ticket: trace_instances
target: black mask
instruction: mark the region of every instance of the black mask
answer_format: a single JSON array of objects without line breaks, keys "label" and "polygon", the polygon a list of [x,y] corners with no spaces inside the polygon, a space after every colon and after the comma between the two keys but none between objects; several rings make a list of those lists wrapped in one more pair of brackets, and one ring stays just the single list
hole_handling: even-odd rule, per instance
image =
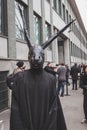
[{"label": "black mask", "polygon": [[29,64],[30,62],[30,67],[34,69],[39,69],[43,68],[44,60],[44,51],[41,46],[32,46],[34,47],[30,48],[28,56]]}]

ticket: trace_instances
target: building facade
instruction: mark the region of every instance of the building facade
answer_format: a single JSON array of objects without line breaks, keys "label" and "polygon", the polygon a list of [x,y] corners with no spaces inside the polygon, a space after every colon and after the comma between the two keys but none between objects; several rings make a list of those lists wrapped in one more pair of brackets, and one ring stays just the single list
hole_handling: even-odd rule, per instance
[{"label": "building facade", "polygon": [[6,84],[6,77],[8,73],[12,73],[12,72],[15,67],[16,62],[19,60],[23,60],[28,68],[28,60],[27,62],[28,56],[28,51],[29,51],[25,40],[23,28],[23,23],[18,6],[22,7],[21,8],[24,12],[29,35],[31,42],[37,44],[41,44],[45,42],[47,40],[53,35],[61,29],[72,20],[76,18],[76,20],[61,36],[54,40],[52,44],[45,50],[45,61],[50,61],[54,63],[60,63],[64,62],[66,64],[71,65],[75,62],[80,63],[87,63],[87,48],[86,31],[79,13],[78,9],[74,0],[23,0],[0,0],[0,111],[4,110],[5,109],[9,106],[10,102],[10,91],[8,91]]}]

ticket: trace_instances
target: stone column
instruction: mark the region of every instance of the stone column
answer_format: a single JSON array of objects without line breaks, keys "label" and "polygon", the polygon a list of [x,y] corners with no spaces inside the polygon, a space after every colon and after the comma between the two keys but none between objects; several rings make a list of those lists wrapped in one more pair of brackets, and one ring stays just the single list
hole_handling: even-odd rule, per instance
[{"label": "stone column", "polygon": [[[58,63],[58,49],[57,38],[51,43],[52,47],[52,59],[54,63]],[[51,35],[54,35],[53,20],[53,14],[52,9],[53,11],[52,4],[52,0],[50,0],[50,12],[51,26]],[[56,32],[55,31],[55,33],[56,33]]]},{"label": "stone column", "polygon": [[34,43],[34,27],[33,14],[33,0],[28,0],[28,4],[29,12],[29,20],[28,18],[29,24],[29,29],[30,41]]},{"label": "stone column", "polygon": [[45,1],[43,0],[41,0],[41,10],[42,22],[41,30],[42,32],[41,31],[42,37],[42,43],[44,43],[46,38],[45,37],[45,11],[44,7]]},{"label": "stone column", "polygon": [[14,1],[16,0],[7,0],[7,9],[8,19],[7,23],[8,21],[8,57],[11,58],[16,58],[16,37],[15,32],[16,34],[15,29],[15,5]]},{"label": "stone column", "polygon": [[68,38],[65,42],[64,40],[64,48],[65,60],[65,64],[68,64],[70,66],[71,57],[70,54],[70,46],[69,45],[70,43]]}]

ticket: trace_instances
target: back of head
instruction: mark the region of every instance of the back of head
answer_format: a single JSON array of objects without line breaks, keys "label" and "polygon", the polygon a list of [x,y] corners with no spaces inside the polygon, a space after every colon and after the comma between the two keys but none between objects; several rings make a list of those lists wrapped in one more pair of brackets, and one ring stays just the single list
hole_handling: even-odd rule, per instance
[{"label": "back of head", "polygon": [[77,66],[77,63],[75,63],[74,66]]},{"label": "back of head", "polygon": [[24,63],[23,61],[18,61],[16,65],[20,68],[21,67],[25,64]]},{"label": "back of head", "polygon": [[61,62],[61,66],[64,66],[66,64],[62,63]]}]

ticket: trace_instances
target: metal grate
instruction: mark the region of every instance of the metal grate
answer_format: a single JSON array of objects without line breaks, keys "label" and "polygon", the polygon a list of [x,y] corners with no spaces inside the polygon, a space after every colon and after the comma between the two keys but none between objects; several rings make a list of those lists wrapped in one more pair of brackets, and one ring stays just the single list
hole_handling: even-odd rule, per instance
[{"label": "metal grate", "polygon": [[0,111],[6,109],[8,106],[8,89],[6,83],[7,71],[0,71]]}]

